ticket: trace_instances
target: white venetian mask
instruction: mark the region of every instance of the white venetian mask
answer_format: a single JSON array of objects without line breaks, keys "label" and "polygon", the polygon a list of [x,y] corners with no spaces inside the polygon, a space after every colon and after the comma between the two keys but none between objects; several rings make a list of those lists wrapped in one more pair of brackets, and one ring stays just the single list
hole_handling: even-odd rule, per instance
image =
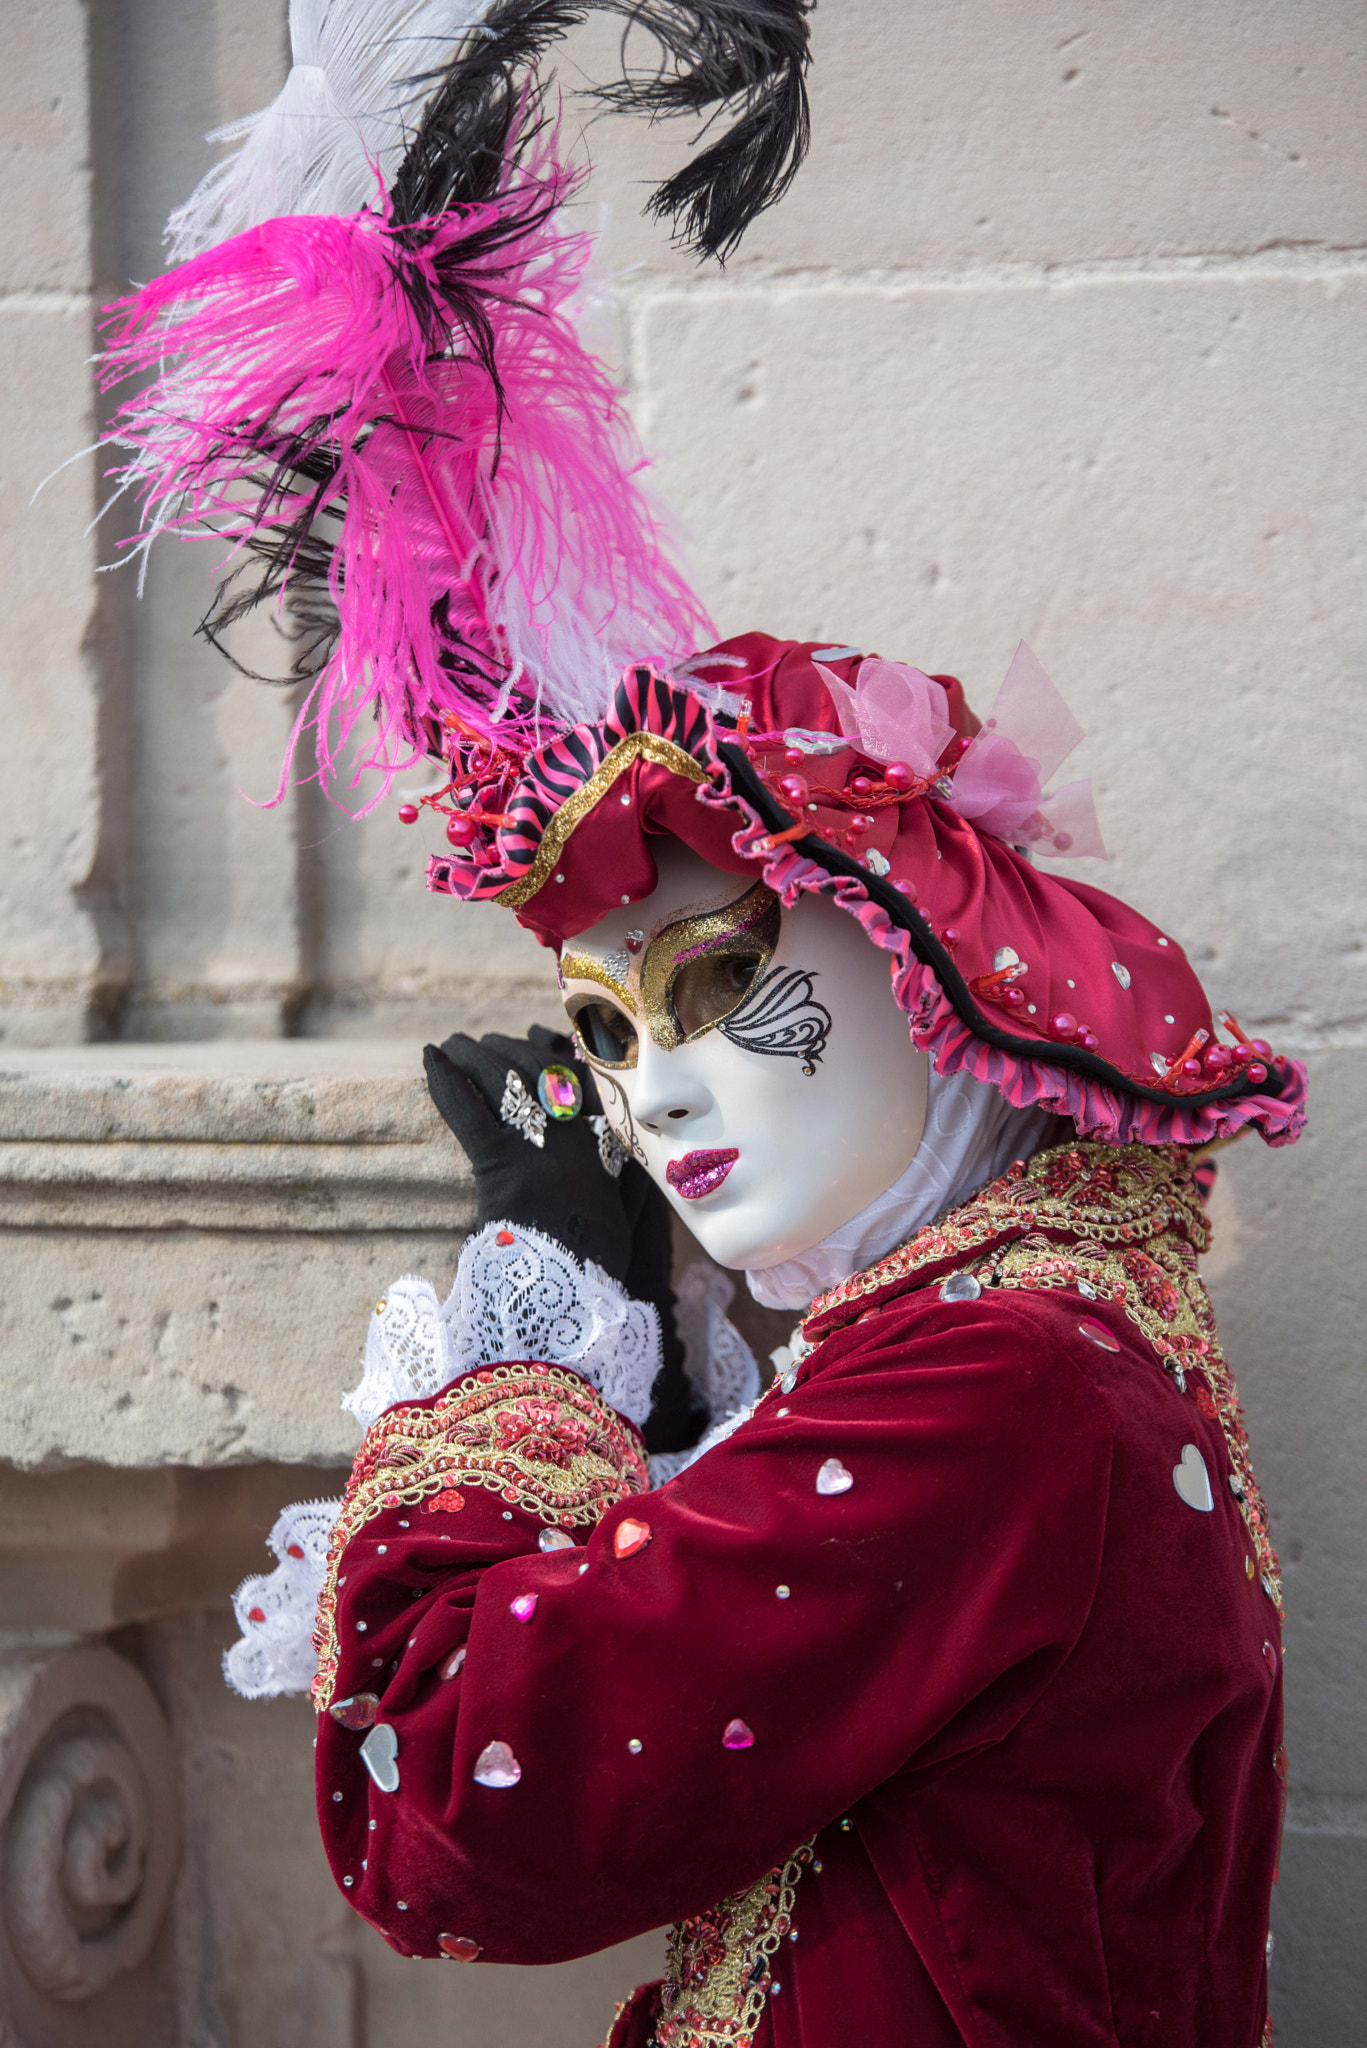
[{"label": "white venetian mask", "polygon": [[869,942],[858,922],[825,897],[806,894],[788,911],[765,886],[717,869],[677,841],[661,840],[656,856],[659,878],[655,892],[567,942],[560,957],[564,997],[614,1131],[652,1175],[708,1253],[724,1266],[759,1271],[803,1253],[856,1215],[903,1174],[918,1149],[925,1118],[928,1065],[892,995],[887,957]]}]

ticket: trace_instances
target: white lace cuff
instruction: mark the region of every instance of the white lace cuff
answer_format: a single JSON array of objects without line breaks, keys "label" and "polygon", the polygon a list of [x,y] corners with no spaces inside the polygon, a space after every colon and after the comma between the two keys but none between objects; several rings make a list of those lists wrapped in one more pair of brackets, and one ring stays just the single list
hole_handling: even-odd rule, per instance
[{"label": "white lace cuff", "polygon": [[639,1427],[649,1412],[651,1389],[661,1362],[659,1317],[653,1306],[631,1299],[617,1282],[591,1262],[582,1266],[561,1244],[537,1231],[506,1223],[490,1223],[463,1245],[451,1294],[440,1304],[430,1283],[409,1274],[394,1284],[372,1314],[360,1385],[341,1402],[366,1429],[393,1404],[428,1398],[467,1373],[487,1365],[525,1360],[558,1365],[580,1374],[615,1409]]},{"label": "white lace cuff", "polygon": [[267,1540],[279,1563],[271,1573],[249,1576],[234,1595],[233,1608],[242,1636],[224,1655],[223,1669],[230,1688],[249,1699],[307,1692],[315,1673],[316,1661],[311,1639],[317,1605],[322,1588],[328,1544],[342,1503],[339,1499],[295,1504],[282,1511]]},{"label": "white lace cuff", "polygon": [[[465,1242],[451,1293],[442,1304],[429,1282],[408,1274],[389,1288],[370,1319],[361,1382],[341,1403],[366,1431],[389,1407],[428,1398],[479,1367],[524,1359],[573,1369],[637,1427],[644,1423],[661,1357],[659,1321],[654,1307],[634,1300],[609,1276],[590,1263],[584,1267],[559,1243],[529,1229],[494,1222]],[[224,1671],[231,1688],[250,1699],[308,1691],[316,1666],[312,1632],[330,1536],[341,1502],[318,1501],[286,1508],[267,1540],[279,1563],[274,1571],[247,1579],[233,1598],[242,1639],[225,1654]],[[699,1263],[685,1271],[677,1292],[677,1319],[688,1375],[709,1418],[708,1432],[693,1450],[658,1455],[650,1461],[654,1484],[671,1478],[744,1420],[760,1391],[759,1371],[747,1344],[725,1317],[735,1286],[718,1268]]]}]

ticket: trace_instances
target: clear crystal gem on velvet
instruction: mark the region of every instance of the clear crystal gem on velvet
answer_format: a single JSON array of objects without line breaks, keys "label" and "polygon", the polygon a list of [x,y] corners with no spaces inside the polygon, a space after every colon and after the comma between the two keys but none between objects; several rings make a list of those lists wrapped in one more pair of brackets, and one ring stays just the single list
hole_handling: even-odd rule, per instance
[{"label": "clear crystal gem on velvet", "polygon": [[947,1302],[971,1301],[978,1299],[982,1291],[980,1283],[973,1274],[959,1271],[950,1275],[942,1282],[939,1291],[941,1300]]},{"label": "clear crystal gem on velvet", "polygon": [[488,1743],[477,1758],[473,1773],[475,1782],[493,1789],[506,1789],[516,1785],[521,1779],[521,1766],[508,1744],[498,1739]]},{"label": "clear crystal gem on velvet", "polygon": [[378,1723],[370,1731],[360,1748],[360,1756],[377,1788],[386,1793],[397,1792],[401,1780],[396,1760],[399,1746],[396,1732],[390,1724]]},{"label": "clear crystal gem on velvet", "polygon": [[816,1480],[816,1491],[822,1496],[835,1496],[849,1491],[854,1485],[854,1477],[839,1459],[833,1457],[827,1459],[819,1469]]}]

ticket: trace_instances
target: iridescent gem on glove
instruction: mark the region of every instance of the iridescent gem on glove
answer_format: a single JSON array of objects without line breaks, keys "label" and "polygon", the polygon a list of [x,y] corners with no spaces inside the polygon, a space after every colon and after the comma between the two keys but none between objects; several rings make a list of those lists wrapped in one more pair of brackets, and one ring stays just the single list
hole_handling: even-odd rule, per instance
[{"label": "iridescent gem on glove", "polygon": [[582,1091],[578,1078],[568,1066],[553,1064],[542,1069],[537,1084],[537,1096],[541,1106],[550,1117],[558,1121],[568,1121],[577,1116],[582,1106]]}]

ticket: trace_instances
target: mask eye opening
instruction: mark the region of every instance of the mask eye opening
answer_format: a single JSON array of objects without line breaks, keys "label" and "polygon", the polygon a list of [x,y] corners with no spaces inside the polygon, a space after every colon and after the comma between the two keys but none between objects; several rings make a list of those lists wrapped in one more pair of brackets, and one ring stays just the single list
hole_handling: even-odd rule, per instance
[{"label": "mask eye opening", "polygon": [[769,946],[752,942],[731,944],[680,965],[670,979],[667,995],[671,1017],[682,1043],[699,1036],[738,1010],[762,976],[772,954]]},{"label": "mask eye opening", "polygon": [[635,1024],[611,1002],[595,996],[579,996],[566,1003],[566,1010],[585,1058],[592,1064],[604,1067],[631,1068],[637,1064],[638,1040]]}]

